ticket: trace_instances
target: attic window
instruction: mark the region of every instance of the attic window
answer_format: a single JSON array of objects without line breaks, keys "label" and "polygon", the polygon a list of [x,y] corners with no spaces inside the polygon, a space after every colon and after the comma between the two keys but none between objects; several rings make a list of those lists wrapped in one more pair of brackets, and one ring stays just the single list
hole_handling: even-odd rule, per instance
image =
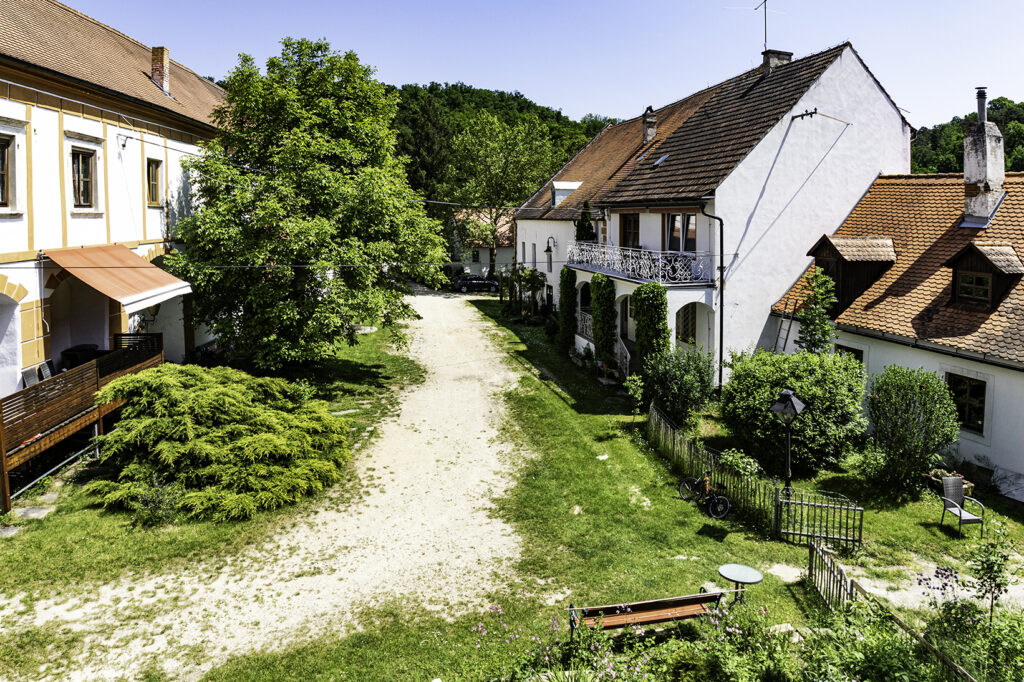
[{"label": "attic window", "polygon": [[664,154],[656,160],[653,164],[653,166],[660,166],[669,156],[669,154]]},{"label": "attic window", "polygon": [[985,273],[959,271],[957,275],[956,288],[956,298],[963,302],[976,303],[987,305],[991,303],[992,279],[991,274]]},{"label": "attic window", "polygon": [[556,207],[570,195],[574,191],[580,187],[583,183],[582,182],[560,181],[553,181],[551,191],[551,206]]}]

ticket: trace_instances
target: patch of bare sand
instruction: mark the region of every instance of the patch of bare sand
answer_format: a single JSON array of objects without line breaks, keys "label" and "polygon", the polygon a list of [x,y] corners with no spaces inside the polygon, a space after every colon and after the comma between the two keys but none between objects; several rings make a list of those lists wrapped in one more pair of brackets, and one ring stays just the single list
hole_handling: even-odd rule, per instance
[{"label": "patch of bare sand", "polygon": [[511,479],[511,448],[498,441],[502,405],[498,392],[517,380],[487,330],[492,326],[461,298],[421,293],[412,301],[423,319],[411,325],[411,353],[430,370],[426,381],[403,396],[400,414],[381,425],[379,437],[356,456],[355,468],[376,483],[360,501],[346,507],[329,499],[261,547],[216,566],[200,564],[188,571],[85,588],[86,597],[41,601],[20,610],[17,598],[1,598],[7,614],[22,611],[0,623],[0,636],[31,626],[58,625],[83,633],[84,647],[59,674],[64,679],[89,680],[134,677],[148,665],[156,665],[175,678],[194,679],[232,655],[279,648],[320,634],[352,630],[357,609],[393,599],[426,608],[464,610],[480,605],[488,592],[506,581],[520,545],[510,526],[490,514],[491,498],[507,489]]}]

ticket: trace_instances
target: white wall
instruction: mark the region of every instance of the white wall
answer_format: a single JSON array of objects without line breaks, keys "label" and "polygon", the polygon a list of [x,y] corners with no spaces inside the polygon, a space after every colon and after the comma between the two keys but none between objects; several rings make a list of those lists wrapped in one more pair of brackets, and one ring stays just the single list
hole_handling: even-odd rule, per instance
[{"label": "white wall", "polygon": [[5,396],[21,388],[20,322],[17,302],[6,296],[0,296],[0,396]]},{"label": "white wall", "polygon": [[74,278],[69,276],[56,288],[50,298],[51,312],[51,356],[55,364],[60,365],[62,351],[70,347],[81,344],[95,344],[100,349],[107,349],[109,345],[109,327],[108,298]]},{"label": "white wall", "polygon": [[[834,233],[879,173],[909,173],[909,128],[853,52],[848,48],[716,190],[716,212],[724,219],[727,278],[725,298],[725,341],[727,350],[745,350],[774,341],[774,323],[769,322],[770,309],[805,270],[811,259],[804,254],[823,233]],[[851,125],[820,115],[794,120],[791,115],[814,109]]]},{"label": "white wall", "polygon": [[984,433],[978,434],[968,431],[961,431],[956,456],[995,470],[994,480],[1008,496],[1024,501],[1024,423],[1020,415],[1020,407],[1024,394],[1024,372],[991,365],[969,359],[956,357],[846,332],[840,332],[836,343],[863,350],[865,366],[869,375],[877,374],[890,364],[936,371],[944,378],[946,371],[986,381]]},{"label": "white wall", "polygon": [[[553,220],[517,220],[517,238],[514,250],[516,261],[527,267],[532,267],[531,255],[533,243],[537,245],[537,268],[547,278],[547,284],[553,287],[555,305],[559,299],[559,290],[560,272],[567,259],[567,248],[575,235],[575,227],[571,221]],[[544,250],[547,245],[548,237],[554,237],[555,243],[552,250],[552,272],[547,272],[547,259]],[[526,257],[524,262],[522,256],[522,242],[526,242]]]}]

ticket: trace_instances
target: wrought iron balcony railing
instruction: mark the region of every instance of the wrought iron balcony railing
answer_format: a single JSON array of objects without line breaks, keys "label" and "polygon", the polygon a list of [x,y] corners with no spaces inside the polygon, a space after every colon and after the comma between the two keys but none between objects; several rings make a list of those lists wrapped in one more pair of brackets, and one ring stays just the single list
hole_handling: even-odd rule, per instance
[{"label": "wrought iron balcony railing", "polygon": [[592,315],[588,312],[581,310],[578,313],[577,334],[587,340],[593,341],[593,320]]},{"label": "wrought iron balcony railing", "polygon": [[653,281],[667,285],[711,282],[714,278],[714,258],[710,252],[677,252],[657,251],[586,242],[571,242],[568,248],[567,260],[570,265],[581,266],[585,269],[639,281]]}]

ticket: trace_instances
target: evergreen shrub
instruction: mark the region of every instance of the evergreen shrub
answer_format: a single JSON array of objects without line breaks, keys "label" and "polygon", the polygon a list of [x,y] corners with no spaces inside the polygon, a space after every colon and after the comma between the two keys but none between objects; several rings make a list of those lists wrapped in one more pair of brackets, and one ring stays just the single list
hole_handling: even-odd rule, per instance
[{"label": "evergreen shrub", "polygon": [[955,405],[947,385],[938,374],[926,370],[890,365],[870,380],[867,401],[868,413],[873,429],[873,438],[885,464],[874,471],[877,481],[911,491],[918,491],[926,485],[928,472],[938,463],[940,451],[958,440],[960,429]]},{"label": "evergreen shrub", "polygon": [[606,362],[615,358],[615,344],[617,315],[615,303],[615,286],[613,281],[605,275],[599,273],[592,276],[591,289],[592,318],[595,352],[597,359]]},{"label": "evergreen shrub", "polygon": [[796,315],[800,323],[796,343],[798,348],[814,353],[831,352],[836,335],[835,327],[830,314],[838,300],[835,294],[835,283],[821,268],[815,267],[803,278],[810,292],[807,298]]},{"label": "evergreen shrub", "polygon": [[649,282],[638,287],[632,294],[636,332],[636,344],[638,360],[641,364],[648,355],[660,353],[670,350],[671,344],[668,322],[668,307],[665,287],[656,282]]},{"label": "evergreen shrub", "polygon": [[575,347],[575,336],[577,328],[577,298],[576,283],[577,279],[575,270],[564,266],[560,273],[559,311],[559,328],[558,345],[560,349],[566,352]]},{"label": "evergreen shrub", "polygon": [[806,406],[802,413],[792,424],[792,462],[794,470],[809,474],[839,462],[845,454],[861,443],[866,424],[860,408],[865,385],[863,364],[849,355],[802,352],[790,355],[779,355],[759,350],[751,354],[734,355],[730,363],[731,376],[722,393],[722,415],[725,423],[744,451],[756,457],[768,472],[783,473],[786,454],[786,429],[769,409],[784,389],[791,388]]},{"label": "evergreen shrub", "polygon": [[714,372],[712,356],[699,349],[677,349],[673,351],[665,349],[647,356],[643,365],[645,400],[653,403],[678,425],[685,428],[692,426],[697,412],[705,406],[712,396]]},{"label": "evergreen shrub", "polygon": [[258,378],[228,367],[206,368],[168,364],[119,378],[100,390],[97,400],[101,404],[123,400],[118,428],[98,438],[101,461],[117,470],[116,479],[92,481],[85,490],[100,497],[105,507],[131,510],[138,524],[151,525],[175,518],[222,521],[249,518],[260,511],[278,508],[318,492],[340,480],[349,457],[344,422],[329,413],[325,402],[306,400],[306,391],[277,378]]}]

